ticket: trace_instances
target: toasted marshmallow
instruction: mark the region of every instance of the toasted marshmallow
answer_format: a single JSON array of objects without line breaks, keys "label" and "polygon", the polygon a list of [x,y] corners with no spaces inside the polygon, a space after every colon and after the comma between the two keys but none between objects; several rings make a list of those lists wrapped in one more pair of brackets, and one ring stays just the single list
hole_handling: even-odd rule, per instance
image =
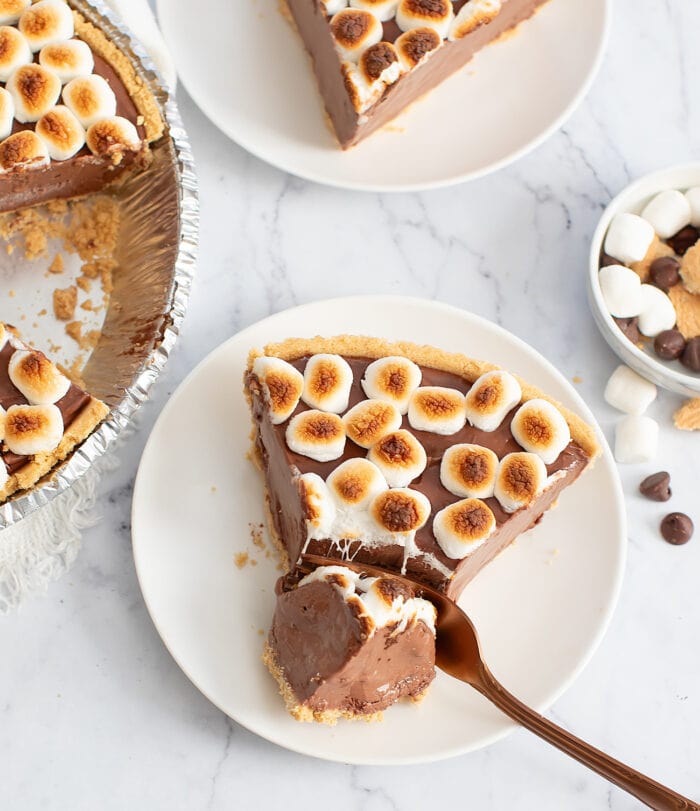
[{"label": "toasted marshmallow", "polygon": [[0,173],[16,170],[26,170],[40,168],[49,163],[49,156],[46,144],[34,131],[28,130],[15,133],[0,143]]},{"label": "toasted marshmallow", "polygon": [[478,429],[488,432],[496,430],[500,425],[510,410],[520,402],[522,395],[521,387],[516,379],[510,373],[503,371],[493,371],[481,375],[473,384],[466,395],[466,416],[469,422]]},{"label": "toasted marshmallow", "polygon": [[0,31],[0,81],[7,82],[12,74],[17,68],[32,62],[33,58],[31,50],[25,38],[16,28],[9,26],[1,26]]},{"label": "toasted marshmallow", "polygon": [[312,408],[338,414],[343,412],[347,409],[349,396],[353,381],[353,372],[348,362],[339,355],[329,354],[317,354],[308,359],[304,372],[304,386],[302,396],[303,401]]},{"label": "toasted marshmallow", "polygon": [[442,435],[452,435],[464,427],[466,420],[466,407],[465,396],[457,390],[452,388],[433,386],[424,386],[415,390],[409,403],[408,420],[414,430],[427,431]]},{"label": "toasted marshmallow", "polygon": [[252,371],[262,386],[264,396],[269,408],[271,423],[280,424],[290,417],[298,405],[303,390],[304,382],[303,375],[289,363],[279,358],[262,356],[254,360]]},{"label": "toasted marshmallow", "polygon": [[298,586],[299,587],[315,582],[327,582],[335,587],[346,597],[350,596],[355,594],[360,575],[341,565],[329,565],[319,567],[315,569],[299,581]]},{"label": "toasted marshmallow", "polygon": [[4,348],[7,342],[9,337],[9,333],[4,324],[4,323],[0,322],[0,352]]},{"label": "toasted marshmallow", "polygon": [[17,23],[25,10],[31,5],[32,0],[0,0],[0,25],[11,25]]},{"label": "toasted marshmallow", "polygon": [[621,419],[616,425],[615,438],[615,459],[621,464],[633,464],[653,461],[657,453],[659,428],[658,423],[649,417],[636,415],[630,415]]},{"label": "toasted marshmallow", "polygon": [[385,436],[370,448],[367,458],[377,466],[384,476],[390,487],[405,487],[412,481],[423,473],[427,464],[427,456],[423,447],[413,434],[406,430],[400,429]]},{"label": "toasted marshmallow", "polygon": [[295,415],[290,421],[286,430],[286,439],[288,447],[294,452],[308,457],[320,462],[326,462],[334,460],[342,456],[345,446],[346,437],[342,419],[337,415],[317,410],[308,410]]},{"label": "toasted marshmallow", "polygon": [[416,28],[427,27],[432,29],[443,39],[447,38],[454,16],[454,12],[451,0],[400,0],[396,12],[396,23],[403,32]]},{"label": "toasted marshmallow", "polygon": [[626,212],[615,215],[609,227],[604,244],[605,253],[625,264],[641,261],[645,257],[654,238],[655,233],[652,225],[640,216]]},{"label": "toasted marshmallow", "polygon": [[49,404],[47,405],[15,405],[8,408],[5,423],[5,435],[4,442],[10,451],[19,455],[26,456],[55,450],[61,441],[63,434],[63,422],[61,413],[57,405]]},{"label": "toasted marshmallow", "polygon": [[691,208],[686,196],[677,190],[666,190],[656,195],[643,209],[641,216],[650,223],[661,239],[667,239],[671,237],[691,222]]},{"label": "toasted marshmallow", "polygon": [[72,9],[62,0],[41,0],[25,10],[19,20],[19,29],[25,36],[33,52],[40,51],[44,46],[71,39],[74,34],[74,25]]},{"label": "toasted marshmallow", "polygon": [[671,329],[675,326],[677,317],[674,305],[666,293],[653,285],[647,284],[642,284],[640,289],[642,306],[639,316],[638,327],[640,332],[647,337],[654,337],[663,331]]},{"label": "toasted marshmallow", "polygon": [[94,67],[94,56],[88,44],[79,39],[69,39],[68,41],[47,45],[42,48],[39,55],[39,64],[55,72],[63,84],[68,82],[75,78],[92,74]]},{"label": "toasted marshmallow", "polygon": [[11,356],[8,366],[8,375],[13,384],[27,400],[31,405],[44,405],[56,403],[67,393],[70,387],[70,381],[43,353],[32,350],[16,350]]},{"label": "toasted marshmallow", "polygon": [[[6,412],[4,408],[0,405],[0,443],[4,438],[5,432],[6,416]],[[2,472],[1,468],[3,468],[5,464],[0,464],[0,473]]]},{"label": "toasted marshmallow", "polygon": [[381,399],[392,403],[396,406],[401,414],[406,414],[412,394],[420,384],[422,377],[422,372],[416,364],[406,358],[391,356],[374,361],[367,366],[361,384],[363,389],[369,398]]},{"label": "toasted marshmallow", "polygon": [[527,451],[538,455],[545,464],[552,464],[571,441],[570,429],[565,419],[559,410],[552,404],[546,400],[537,398],[526,401],[518,410],[511,421],[511,431],[517,443]]},{"label": "toasted marshmallow", "polygon": [[327,478],[326,483],[330,492],[339,508],[352,508],[361,509],[367,506],[376,495],[387,489],[387,483],[376,465],[364,458],[353,458],[347,460],[338,466]]},{"label": "toasted marshmallow", "polygon": [[382,529],[393,534],[413,533],[422,527],[427,521],[430,515],[431,507],[429,500],[425,495],[417,491],[406,488],[396,488],[386,490],[375,497],[370,508],[370,514],[378,526]]},{"label": "toasted marshmallow", "polygon": [[332,16],[348,6],[348,0],[322,0],[327,15]]},{"label": "toasted marshmallow", "polygon": [[685,196],[690,206],[691,216],[690,224],[695,227],[700,227],[700,187],[694,187],[687,190]]},{"label": "toasted marshmallow", "polygon": [[497,474],[494,494],[505,512],[511,513],[531,503],[545,486],[547,476],[545,464],[538,455],[526,452],[517,452],[508,454],[501,460]]},{"label": "toasted marshmallow", "polygon": [[13,127],[14,117],[14,103],[11,94],[3,88],[0,88],[0,140],[7,138],[11,133]]},{"label": "toasted marshmallow", "polygon": [[392,19],[395,15],[399,0],[350,0],[351,7],[367,11],[372,13],[382,22]]},{"label": "toasted marshmallow", "polygon": [[451,559],[462,559],[466,557],[482,545],[493,532],[496,526],[496,522],[493,512],[483,501],[477,498],[468,498],[449,505],[437,513],[433,521],[433,532],[438,543],[444,553]]},{"label": "toasted marshmallow", "polygon": [[12,95],[15,108],[15,117],[18,122],[25,123],[36,122],[56,104],[61,91],[61,83],[57,76],[51,71],[35,63],[22,66],[15,70],[6,84],[6,88]]},{"label": "toasted marshmallow", "polygon": [[656,386],[642,377],[625,365],[619,365],[609,379],[604,392],[604,399],[613,407],[628,414],[641,415],[655,399],[657,394]]},{"label": "toasted marshmallow", "polygon": [[639,315],[642,307],[641,290],[641,280],[636,272],[622,265],[610,265],[601,268],[598,277],[602,295],[608,312],[615,317],[624,318],[630,318]]},{"label": "toasted marshmallow", "polygon": [[432,28],[424,27],[418,27],[406,32],[399,36],[394,44],[402,66],[404,70],[410,71],[442,44],[442,39]]},{"label": "toasted marshmallow", "polygon": [[471,0],[464,4],[455,18],[449,30],[449,40],[454,41],[462,38],[477,28],[490,22],[499,14],[502,5],[501,0]]},{"label": "toasted marshmallow", "polygon": [[86,141],[89,149],[94,155],[111,157],[114,163],[119,163],[125,151],[138,149],[141,143],[136,127],[126,118],[115,116],[102,119],[91,125],[87,132]]},{"label": "toasted marshmallow", "polygon": [[88,129],[95,123],[101,119],[115,116],[116,110],[116,96],[107,81],[100,76],[94,74],[89,76],[79,77],[68,82],[63,89],[63,101],[76,116],[84,128]]},{"label": "toasted marshmallow", "polygon": [[330,27],[336,48],[342,61],[357,62],[362,52],[367,48],[381,41],[383,34],[383,28],[381,23],[375,15],[367,11],[353,8],[347,8],[340,11],[331,18]]},{"label": "toasted marshmallow", "polygon": [[397,52],[393,44],[382,41],[366,49],[362,54],[358,63],[358,72],[370,91],[375,90],[378,96],[382,93],[387,85],[393,84],[399,77],[402,71]]},{"label": "toasted marshmallow", "polygon": [[305,473],[299,477],[299,486],[304,507],[307,532],[307,538],[323,539],[330,536],[336,516],[336,507],[329,489],[323,479],[316,473]]},{"label": "toasted marshmallow", "polygon": [[493,496],[497,471],[499,463],[497,455],[491,450],[482,446],[464,443],[452,446],[446,450],[442,457],[440,469],[440,479],[443,487],[453,494],[461,497],[485,499]]},{"label": "toasted marshmallow", "polygon": [[368,399],[358,403],[344,415],[343,420],[347,436],[360,447],[369,448],[385,435],[401,428],[402,416],[394,404],[385,401],[374,399]]},{"label": "toasted marshmallow", "polygon": [[65,105],[58,105],[47,113],[37,122],[36,133],[46,144],[51,159],[57,161],[64,161],[78,153],[85,143],[85,132],[82,126],[73,113]]}]

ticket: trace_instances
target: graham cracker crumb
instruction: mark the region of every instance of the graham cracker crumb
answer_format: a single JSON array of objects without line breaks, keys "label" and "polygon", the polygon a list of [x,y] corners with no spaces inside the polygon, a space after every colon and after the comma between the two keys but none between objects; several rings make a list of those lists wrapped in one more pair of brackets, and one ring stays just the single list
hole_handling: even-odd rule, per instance
[{"label": "graham cracker crumb", "polygon": [[11,289],[12,290],[8,291],[8,295],[10,298],[14,298],[16,296],[16,292],[15,291]]},{"label": "graham cracker crumb", "polygon": [[74,316],[77,303],[77,287],[72,285],[64,289],[55,289],[53,292],[53,306],[55,317],[59,320],[66,321],[70,321]]},{"label": "graham cracker crumb", "polygon": [[681,430],[700,430],[700,398],[694,398],[686,401],[674,414],[674,423],[677,428]]},{"label": "graham cracker crumb", "polygon": [[65,267],[63,258],[61,254],[56,254],[54,258],[48,268],[49,273],[56,274],[60,274],[64,272]]},{"label": "graham cracker crumb", "polygon": [[583,380],[580,376],[576,375],[572,377],[572,382],[577,385],[583,382]]},{"label": "graham cracker crumb", "polygon": [[82,335],[82,323],[78,321],[72,321],[66,325],[65,330],[66,334],[78,343],[82,342],[81,341]]},{"label": "graham cracker crumb", "polygon": [[85,292],[90,292],[92,285],[90,279],[84,276],[81,276],[76,279],[76,284]]},{"label": "graham cracker crumb", "polygon": [[94,309],[93,302],[89,299],[87,299],[79,306],[83,309],[87,311],[93,311]]},{"label": "graham cracker crumb", "polygon": [[238,569],[244,568],[247,564],[249,560],[248,552],[239,552],[234,555],[234,562]]}]

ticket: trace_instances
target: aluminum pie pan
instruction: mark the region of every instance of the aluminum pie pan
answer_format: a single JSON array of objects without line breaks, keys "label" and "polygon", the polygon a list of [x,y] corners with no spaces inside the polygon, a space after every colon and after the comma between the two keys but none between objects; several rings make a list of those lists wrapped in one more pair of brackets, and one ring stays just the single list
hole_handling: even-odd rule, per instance
[{"label": "aluminum pie pan", "polygon": [[197,259],[199,222],[198,190],[192,151],[176,104],[151,59],[120,20],[100,1],[71,0],[71,5],[115,43],[128,58],[157,101],[167,128],[164,136],[151,148],[155,159],[146,172],[133,178],[114,192],[123,210],[121,234],[117,250],[118,267],[101,337],[83,373],[88,391],[110,405],[110,412],[104,422],[60,464],[30,490],[12,497],[0,507],[0,530],[16,524],[67,490],[113,447],[121,432],[131,425],[138,408],[148,399],[149,391],[163,369],[176,342],[187,307]]}]

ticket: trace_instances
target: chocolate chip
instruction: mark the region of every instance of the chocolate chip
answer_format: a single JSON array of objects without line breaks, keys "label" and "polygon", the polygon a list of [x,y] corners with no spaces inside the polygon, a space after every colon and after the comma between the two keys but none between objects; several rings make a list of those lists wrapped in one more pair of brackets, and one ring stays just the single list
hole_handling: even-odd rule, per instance
[{"label": "chocolate chip", "polygon": [[660,529],[663,537],[668,543],[675,545],[681,545],[687,543],[693,535],[694,527],[692,520],[685,514],[678,512],[673,512],[664,517],[661,523]]},{"label": "chocolate chip", "polygon": [[685,367],[694,372],[700,372],[700,336],[689,339],[681,356],[681,362]]},{"label": "chocolate chip", "polygon": [[638,328],[638,317],[628,318],[619,318],[615,317],[614,320],[617,325],[623,333],[632,343],[637,344],[641,342],[641,334]]},{"label": "chocolate chip", "polygon": [[662,332],[657,335],[654,340],[654,349],[656,354],[660,359],[667,360],[673,360],[677,359],[682,355],[686,345],[685,339],[680,331],[675,329],[670,329]]},{"label": "chocolate chip", "polygon": [[686,226],[669,239],[667,240],[668,244],[672,247],[675,253],[682,256],[690,248],[697,242],[700,237],[700,232],[692,226]]},{"label": "chocolate chip", "polygon": [[608,266],[621,264],[618,260],[602,251],[599,264],[600,268]]},{"label": "chocolate chip", "polygon": [[671,496],[670,481],[670,476],[668,472],[662,471],[647,477],[639,484],[639,492],[650,500],[663,502],[668,500]]},{"label": "chocolate chip", "polygon": [[675,286],[680,280],[680,264],[675,257],[667,256],[655,259],[650,266],[650,277],[653,284],[662,290],[667,293],[671,287]]}]

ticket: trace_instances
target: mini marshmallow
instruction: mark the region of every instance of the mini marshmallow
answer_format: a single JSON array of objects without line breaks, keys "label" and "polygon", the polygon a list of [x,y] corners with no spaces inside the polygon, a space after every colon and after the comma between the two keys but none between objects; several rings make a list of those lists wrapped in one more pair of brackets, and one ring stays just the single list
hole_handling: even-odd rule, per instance
[{"label": "mini marshmallow", "polygon": [[87,43],[77,39],[70,40],[45,46],[41,50],[39,56],[39,62],[42,66],[55,72],[63,84],[65,84],[75,78],[92,74],[94,67],[94,58],[91,50]]},{"label": "mini marshmallow", "polygon": [[0,140],[7,138],[11,133],[14,121],[14,103],[11,94],[3,88],[0,88]]},{"label": "mini marshmallow", "polygon": [[411,361],[403,357],[389,356],[374,361],[366,367],[364,376],[361,382],[362,387],[368,397],[389,401],[395,405],[401,414],[406,414],[408,410],[410,399],[414,391],[421,383],[422,373],[419,367]]},{"label": "mini marshmallow", "polygon": [[424,386],[415,390],[409,403],[408,416],[409,423],[414,430],[428,431],[441,435],[453,435],[464,427],[466,420],[466,407],[465,396],[457,390],[452,388],[433,386]]},{"label": "mini marshmallow", "polygon": [[626,212],[615,214],[611,222],[605,239],[604,248],[606,254],[615,258],[624,264],[641,261],[646,255],[653,241],[655,234],[653,226],[640,216]]},{"label": "mini marshmallow", "polygon": [[447,449],[443,455],[440,467],[440,479],[443,486],[452,494],[466,498],[490,498],[493,494],[499,461],[497,456],[492,450],[482,446],[464,443],[455,445]]},{"label": "mini marshmallow", "polygon": [[619,318],[630,318],[639,315],[642,307],[641,288],[641,280],[636,272],[622,265],[610,265],[601,268],[598,277],[602,295],[607,309],[610,314]]},{"label": "mini marshmallow", "polygon": [[451,0],[399,0],[398,6],[396,10],[396,23],[403,33],[414,28],[427,27],[433,29],[443,40],[447,37],[454,17],[454,13]]},{"label": "mini marshmallow", "polygon": [[494,494],[505,512],[512,513],[532,502],[545,486],[547,475],[545,464],[538,455],[527,452],[517,452],[508,454],[501,460],[497,474]]},{"label": "mini marshmallow", "polygon": [[691,209],[690,204],[686,197],[678,190],[666,190],[656,195],[643,209],[641,216],[650,223],[661,239],[668,239],[690,223],[691,219]]},{"label": "mini marshmallow", "polygon": [[431,28],[422,27],[412,29],[399,36],[394,44],[396,50],[403,69],[409,71],[425,59],[442,44],[442,38]]},{"label": "mini marshmallow", "polygon": [[358,71],[361,77],[371,91],[374,87],[380,95],[386,86],[395,83],[401,74],[401,67],[395,47],[390,42],[380,42],[364,50],[358,62]]},{"label": "mini marshmallow", "polygon": [[362,509],[377,495],[387,489],[387,483],[376,465],[364,458],[351,458],[340,464],[326,479],[326,483],[338,507]]},{"label": "mini marshmallow", "polygon": [[18,131],[0,143],[0,173],[16,170],[22,171],[36,169],[48,165],[50,161],[47,147],[43,140],[32,130]]},{"label": "mini marshmallow", "polygon": [[29,64],[22,66],[15,70],[6,84],[6,88],[12,95],[15,107],[15,119],[21,123],[31,123],[35,122],[55,106],[61,91],[61,84],[56,74],[37,64]]},{"label": "mini marshmallow", "polygon": [[25,10],[31,5],[32,0],[0,0],[0,25],[12,25],[17,23]]},{"label": "mini marshmallow", "polygon": [[342,10],[333,16],[330,22],[330,28],[338,52],[342,61],[357,62],[362,52],[367,48],[381,41],[383,34],[383,28],[381,23],[375,15],[367,11],[353,8],[348,8]]},{"label": "mini marshmallow", "polygon": [[329,565],[319,567],[315,569],[299,581],[298,586],[299,587],[315,582],[327,582],[335,587],[346,597],[355,594],[360,575],[341,565]]},{"label": "mini marshmallow", "polygon": [[63,436],[63,422],[61,412],[56,405],[13,405],[7,411],[5,423],[5,444],[12,453],[24,456],[29,456],[40,453],[50,452],[56,449]]},{"label": "mini marshmallow", "polygon": [[63,101],[76,116],[84,128],[88,129],[100,119],[116,116],[116,96],[107,81],[100,76],[94,74],[89,76],[79,77],[68,82],[63,89]]},{"label": "mini marshmallow", "polygon": [[370,514],[378,526],[382,529],[393,534],[413,533],[422,527],[427,521],[430,515],[431,507],[429,500],[424,494],[412,489],[403,487],[386,490],[375,497],[370,507]]},{"label": "mini marshmallow", "polygon": [[16,350],[10,358],[8,365],[8,374],[11,381],[31,405],[44,405],[56,403],[67,393],[70,387],[70,381],[43,353],[32,350]]},{"label": "mini marshmallow", "polygon": [[471,0],[463,5],[450,27],[449,38],[452,42],[462,38],[476,29],[492,21],[499,13],[502,5],[501,0]]},{"label": "mini marshmallow", "polygon": [[437,513],[433,521],[433,532],[440,547],[447,557],[458,560],[466,557],[482,545],[494,531],[496,524],[494,515],[490,508],[484,502],[477,498],[468,498],[449,505]]},{"label": "mini marshmallow", "polygon": [[269,408],[271,423],[280,424],[289,418],[296,408],[300,400],[304,384],[304,379],[302,374],[290,364],[280,358],[261,356],[254,360],[252,371],[262,386],[264,396]]},{"label": "mini marshmallow", "polygon": [[121,160],[125,151],[139,149],[141,141],[136,128],[128,119],[117,116],[104,118],[91,125],[87,132],[86,139],[87,146],[94,155],[111,157],[113,163],[118,164]]},{"label": "mini marshmallow", "polygon": [[527,451],[538,455],[545,464],[552,464],[571,441],[570,429],[563,415],[554,405],[546,400],[538,398],[533,398],[522,405],[515,414],[511,423],[511,431],[517,443]]},{"label": "mini marshmallow", "polygon": [[390,20],[395,15],[399,0],[350,0],[350,6],[354,8],[361,9],[372,13],[382,22]]},{"label": "mini marshmallow", "polygon": [[489,432],[496,430],[511,409],[519,403],[522,397],[522,392],[519,383],[510,373],[503,371],[492,371],[484,374],[477,379],[466,394],[466,415],[469,422],[478,429]]},{"label": "mini marshmallow", "polygon": [[342,419],[337,415],[317,410],[308,410],[295,415],[290,421],[286,430],[286,439],[288,447],[291,451],[308,457],[320,462],[328,462],[339,458],[343,454],[346,437]]},{"label": "mini marshmallow", "polygon": [[17,68],[32,62],[33,58],[31,50],[25,38],[16,28],[9,26],[1,26],[0,31],[0,82],[7,82],[12,74]]},{"label": "mini marshmallow", "polygon": [[330,536],[336,516],[336,507],[329,489],[323,479],[316,473],[305,473],[299,477],[299,487],[304,507],[307,532],[307,538],[323,539]]},{"label": "mini marshmallow", "polygon": [[642,334],[648,337],[654,337],[663,331],[674,328],[676,321],[676,315],[675,308],[669,297],[661,289],[649,284],[641,285],[642,308],[639,314],[638,328]]},{"label": "mini marshmallow", "polygon": [[348,6],[348,0],[323,0],[324,5],[327,16],[332,16]]},{"label": "mini marshmallow", "polygon": [[374,399],[367,399],[359,402],[344,415],[343,420],[347,436],[360,447],[368,449],[385,435],[400,429],[402,422],[402,416],[394,404],[385,401]]},{"label": "mini marshmallow", "polygon": [[338,414],[343,412],[347,409],[350,392],[353,382],[353,372],[348,362],[339,355],[329,354],[317,354],[308,359],[304,372],[304,388],[302,394],[302,400],[312,408]]},{"label": "mini marshmallow", "polygon": [[615,457],[618,462],[624,464],[633,464],[653,461],[657,453],[659,424],[649,417],[637,415],[630,415],[623,418],[617,423],[615,433]]},{"label": "mini marshmallow", "polygon": [[609,378],[604,393],[604,398],[608,404],[617,409],[628,414],[641,415],[656,398],[657,390],[655,385],[642,377],[625,365],[619,365]]},{"label": "mini marshmallow", "polygon": [[25,10],[19,20],[19,29],[25,36],[33,52],[40,51],[44,46],[71,39],[74,34],[74,23],[72,9],[62,0],[41,0]]},{"label": "mini marshmallow", "polygon": [[65,105],[58,105],[48,112],[37,122],[35,133],[46,143],[51,160],[64,161],[78,153],[85,143],[85,131],[73,113]]},{"label": "mini marshmallow", "polygon": [[685,195],[687,201],[690,207],[691,215],[690,224],[695,227],[700,227],[700,187],[695,187],[688,189]]},{"label": "mini marshmallow", "polygon": [[406,487],[412,481],[423,473],[427,464],[427,456],[423,447],[413,434],[406,430],[400,429],[385,436],[370,448],[367,458],[377,466],[384,476],[390,487]]}]

